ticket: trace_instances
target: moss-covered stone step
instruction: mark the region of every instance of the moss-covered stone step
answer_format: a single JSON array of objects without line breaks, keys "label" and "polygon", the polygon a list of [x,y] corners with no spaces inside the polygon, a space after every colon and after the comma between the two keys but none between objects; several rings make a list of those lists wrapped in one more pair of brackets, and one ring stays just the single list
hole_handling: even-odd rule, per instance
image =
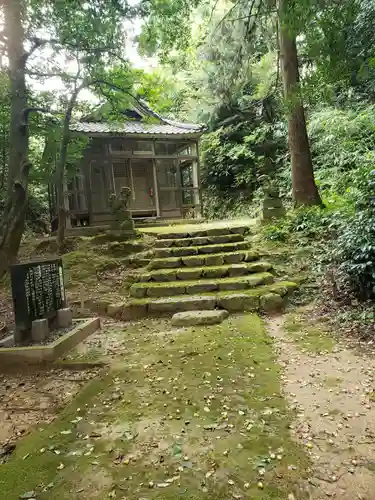
[{"label": "moss-covered stone step", "polygon": [[229,243],[244,242],[244,236],[240,234],[226,234],[228,235],[211,236],[195,237],[191,238],[165,239],[157,240],[155,244],[155,248],[185,247],[191,246],[195,247],[207,245],[215,245]]},{"label": "moss-covered stone step", "polygon": [[161,269],[139,274],[135,276],[135,281],[143,282],[166,282],[196,280],[203,278],[220,278],[244,276],[253,273],[260,273],[269,271],[273,268],[269,262],[259,261],[258,262],[217,266],[212,266],[192,268]]},{"label": "moss-covered stone step", "polygon": [[130,295],[135,298],[154,297],[167,297],[185,294],[192,295],[203,293],[218,291],[239,290],[256,287],[256,286],[273,283],[274,279],[272,274],[265,272],[263,273],[256,273],[242,277],[233,277],[217,279],[201,279],[197,281],[175,281],[167,283],[149,282],[144,282],[134,283],[130,288]]},{"label": "moss-covered stone step", "polygon": [[[229,311],[253,311],[264,310],[268,312],[270,310],[269,306],[272,302],[272,308],[278,301],[277,308],[281,304],[285,304],[285,298],[294,290],[299,286],[295,283],[291,282],[280,282],[270,285],[265,285],[252,289],[241,291],[207,293],[203,295],[189,296],[185,295],[183,296],[155,299],[148,298],[142,299],[134,299],[128,302],[124,307],[121,315],[122,319],[127,320],[142,318],[152,314],[158,315],[169,314],[184,311],[202,310],[225,309]],[[282,303],[279,299],[275,300],[275,295],[283,299]]]},{"label": "moss-covered stone step", "polygon": [[162,232],[157,235],[158,240],[173,239],[191,238],[198,237],[215,236],[219,236],[231,234],[238,234],[243,235],[249,232],[250,229],[249,226],[229,226],[220,228],[200,229],[193,229],[189,231],[181,231]]},{"label": "moss-covered stone step", "polygon": [[171,322],[173,326],[184,327],[190,326],[205,325],[210,325],[219,324],[229,317],[229,312],[223,309],[219,310],[215,309],[216,310],[200,310],[180,312],[173,315]]},{"label": "moss-covered stone step", "polygon": [[215,254],[221,252],[231,252],[239,250],[247,250],[249,247],[249,243],[245,241],[240,242],[219,244],[220,245],[206,245],[194,247],[193,246],[183,247],[178,247],[156,248],[155,251],[155,258],[164,258],[185,256],[207,254]]},{"label": "moss-covered stone step", "polygon": [[251,262],[259,259],[259,254],[252,251],[237,251],[235,252],[225,252],[214,254],[203,255],[162,258],[156,258],[151,261],[148,268],[152,270],[161,269],[170,269],[187,267],[218,266],[222,266],[226,264],[238,264],[242,262]]}]

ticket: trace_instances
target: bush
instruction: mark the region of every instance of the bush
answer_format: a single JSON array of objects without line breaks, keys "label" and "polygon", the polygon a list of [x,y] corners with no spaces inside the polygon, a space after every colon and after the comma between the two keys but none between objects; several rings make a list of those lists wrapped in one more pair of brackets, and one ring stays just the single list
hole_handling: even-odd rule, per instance
[{"label": "bush", "polygon": [[346,223],[337,239],[333,244],[333,248],[332,261],[338,265],[338,268],[342,275],[348,279],[352,291],[361,299],[371,299],[375,298],[375,170],[370,172],[367,176],[363,178],[359,188],[362,194],[357,203],[355,214],[346,220]]}]

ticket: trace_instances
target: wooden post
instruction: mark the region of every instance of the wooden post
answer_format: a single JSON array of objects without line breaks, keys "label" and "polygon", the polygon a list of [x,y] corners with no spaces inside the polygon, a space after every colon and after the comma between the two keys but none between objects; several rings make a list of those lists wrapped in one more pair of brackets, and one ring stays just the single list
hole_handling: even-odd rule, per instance
[{"label": "wooden post", "polygon": [[[66,179],[64,179],[63,184],[63,196],[64,202],[63,200],[66,217],[66,228],[69,229],[72,227],[71,222],[70,210],[69,201],[69,193]],[[74,192],[72,196],[75,196]]]},{"label": "wooden post", "polygon": [[[155,205],[156,209],[157,217],[160,217],[160,210],[159,193],[159,189],[157,176],[156,159],[154,158],[152,160],[153,169],[154,189]],[[153,156],[155,156],[155,142],[153,139],[152,144],[152,150]]]},{"label": "wooden post", "polygon": [[91,225],[93,220],[93,212],[92,193],[91,184],[92,166],[92,162],[88,159],[86,159],[83,166],[85,182],[85,188],[86,194],[87,206],[89,217],[89,225]]},{"label": "wooden post", "polygon": [[203,207],[202,188],[201,183],[200,162],[200,157],[199,140],[197,140],[196,143],[197,159],[196,163],[197,177],[197,183],[200,208],[199,213],[199,217],[203,217]]}]

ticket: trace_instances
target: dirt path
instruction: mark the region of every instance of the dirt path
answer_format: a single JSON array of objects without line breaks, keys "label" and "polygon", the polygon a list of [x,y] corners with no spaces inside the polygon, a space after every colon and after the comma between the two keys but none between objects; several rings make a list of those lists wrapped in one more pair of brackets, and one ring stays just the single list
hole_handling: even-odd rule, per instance
[{"label": "dirt path", "polygon": [[[373,396],[375,360],[364,355],[358,356],[343,345],[330,343],[324,333],[320,335],[315,331],[309,341],[309,331],[302,332],[305,326],[301,323],[292,325],[292,336],[284,324],[285,318],[279,317],[268,321],[268,330],[275,339],[280,363],[283,368],[282,384],[284,393],[291,407],[297,410],[297,418],[292,427],[292,431],[298,441],[308,449],[312,462],[312,467],[307,487],[311,500],[321,500],[327,498],[336,498],[342,500],[372,500],[375,496],[375,406]],[[318,354],[317,343],[330,352]]]}]

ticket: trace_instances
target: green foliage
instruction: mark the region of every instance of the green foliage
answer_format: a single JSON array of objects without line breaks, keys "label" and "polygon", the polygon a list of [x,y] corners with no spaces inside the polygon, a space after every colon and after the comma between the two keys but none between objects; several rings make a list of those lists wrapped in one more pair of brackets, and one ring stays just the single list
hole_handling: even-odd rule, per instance
[{"label": "green foliage", "polygon": [[325,241],[329,238],[335,237],[341,225],[341,219],[342,215],[338,211],[330,209],[322,209],[318,207],[311,207],[307,208],[300,208],[289,211],[285,217],[276,222],[265,225],[263,231],[265,239],[272,241],[287,241],[291,235],[299,235],[305,238],[312,238]]},{"label": "green foliage", "polygon": [[311,114],[309,122],[309,129],[315,169],[320,188],[324,190],[329,189],[343,195],[349,187],[353,195],[355,195],[358,174],[361,178],[364,172],[369,171],[375,167],[375,133],[375,106],[362,106],[349,109],[340,109],[329,107]]}]

